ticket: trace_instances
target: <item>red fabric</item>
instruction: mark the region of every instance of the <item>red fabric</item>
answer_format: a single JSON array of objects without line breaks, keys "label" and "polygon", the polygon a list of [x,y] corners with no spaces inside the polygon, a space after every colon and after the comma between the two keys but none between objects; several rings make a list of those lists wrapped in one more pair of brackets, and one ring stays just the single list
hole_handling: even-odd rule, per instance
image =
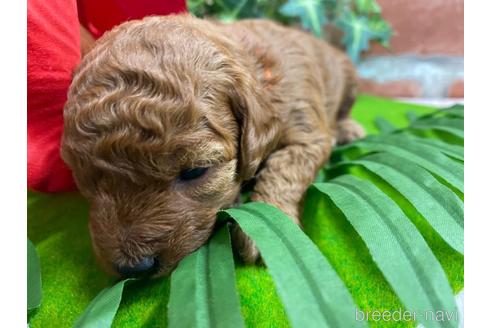
[{"label": "red fabric", "polygon": [[28,145],[28,187],[36,190],[49,192],[73,190],[75,186],[70,172],[59,155],[60,139],[63,127],[62,111],[66,98],[66,93],[71,81],[72,71],[80,59],[80,46],[79,25],[77,17],[77,9],[75,0],[28,0],[28,8],[27,81],[28,97],[27,101],[28,109],[27,117]]},{"label": "red fabric", "polygon": [[70,191],[76,188],[70,171],[59,155],[60,141],[63,128],[63,107],[66,100],[66,94],[70,84],[73,70],[80,61],[80,47],[79,16],[85,25],[95,36],[99,36],[105,31],[126,20],[142,18],[147,15],[163,15],[186,10],[184,0],[169,1],[157,0],[80,0],[78,16],[76,0],[28,0],[28,50],[27,63],[28,111],[27,115],[28,145],[28,188],[46,192]]},{"label": "red fabric", "polygon": [[101,36],[104,32],[121,23],[129,20],[142,18],[149,15],[167,15],[173,13],[186,12],[186,0],[180,0],[168,1],[164,0],[79,0],[79,17],[82,23],[96,38]]}]

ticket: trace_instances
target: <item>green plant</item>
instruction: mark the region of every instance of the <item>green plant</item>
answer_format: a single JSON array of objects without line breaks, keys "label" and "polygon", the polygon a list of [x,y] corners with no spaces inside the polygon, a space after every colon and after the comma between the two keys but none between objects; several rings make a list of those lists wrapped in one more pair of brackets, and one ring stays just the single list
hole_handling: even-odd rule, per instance
[{"label": "green plant", "polygon": [[244,18],[267,18],[279,21],[284,24],[294,24],[299,23],[306,29],[312,32],[319,37],[323,37],[327,26],[340,30],[343,34],[342,42],[352,60],[357,62],[362,51],[367,50],[372,39],[388,48],[392,32],[391,26],[381,17],[381,9],[375,0],[276,0],[272,1],[260,0],[187,0],[189,11],[200,17],[216,17],[222,21],[229,22]]},{"label": "green plant", "polygon": [[[382,130],[381,135],[371,136],[335,150],[332,162],[322,169],[315,184],[307,192],[303,223],[306,231],[316,230],[311,219],[320,215],[327,221],[349,222],[379,270],[407,310],[421,313],[428,311],[451,314],[455,319],[456,310],[452,290],[442,266],[433,252],[436,243],[443,243],[463,256],[463,159],[463,131],[464,111],[461,105],[417,118],[410,112],[411,123],[407,129],[397,129],[384,119],[378,119],[377,124]],[[291,325],[295,327],[363,327],[367,323],[353,319],[357,303],[331,263],[336,261],[336,255],[329,252],[322,253],[310,239],[278,209],[264,203],[249,203],[219,213],[219,228],[209,243],[184,259],[172,275],[168,315],[170,327],[244,327],[235,284],[235,272],[228,230],[229,222],[234,221],[255,241],[261,252]],[[82,318],[90,317],[91,324],[78,327],[108,327],[118,308],[124,281],[110,289],[103,291],[91,304]],[[427,327],[457,327],[457,320],[440,320],[419,315],[416,319]]]}]

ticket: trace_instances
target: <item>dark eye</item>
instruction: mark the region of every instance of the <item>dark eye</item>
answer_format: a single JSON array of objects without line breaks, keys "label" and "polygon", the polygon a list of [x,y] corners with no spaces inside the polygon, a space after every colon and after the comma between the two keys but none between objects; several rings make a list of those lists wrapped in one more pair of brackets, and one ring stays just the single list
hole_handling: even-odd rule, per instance
[{"label": "dark eye", "polygon": [[196,179],[204,175],[208,169],[207,167],[196,167],[198,168],[188,169],[181,171],[179,178],[184,181],[187,181]]}]

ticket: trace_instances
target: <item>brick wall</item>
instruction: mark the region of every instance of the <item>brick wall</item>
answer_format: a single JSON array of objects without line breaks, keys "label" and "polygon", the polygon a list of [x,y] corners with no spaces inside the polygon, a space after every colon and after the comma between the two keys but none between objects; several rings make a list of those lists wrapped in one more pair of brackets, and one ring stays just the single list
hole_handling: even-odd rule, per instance
[{"label": "brick wall", "polygon": [[464,35],[464,0],[378,0],[383,12],[383,17],[388,20],[396,32],[391,41],[391,52],[376,44],[372,46],[370,51],[364,55],[359,67],[360,83],[362,91],[378,95],[394,97],[463,97],[464,79],[463,75]]}]

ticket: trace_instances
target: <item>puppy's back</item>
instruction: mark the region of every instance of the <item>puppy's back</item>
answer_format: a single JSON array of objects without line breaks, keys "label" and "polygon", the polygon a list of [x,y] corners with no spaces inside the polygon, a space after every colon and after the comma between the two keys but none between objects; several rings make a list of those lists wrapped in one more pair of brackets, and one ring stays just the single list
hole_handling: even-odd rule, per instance
[{"label": "puppy's back", "polygon": [[242,20],[225,27],[230,35],[240,39],[250,55],[255,58],[257,65],[257,75],[259,80],[263,80],[264,85],[271,90],[273,101],[280,101],[285,98],[291,103],[310,97],[321,95],[328,121],[332,121],[341,116],[347,115],[345,103],[352,103],[346,99],[355,97],[356,76],[355,70],[350,60],[344,52],[304,31],[294,28],[284,26],[268,20],[256,19]]}]

